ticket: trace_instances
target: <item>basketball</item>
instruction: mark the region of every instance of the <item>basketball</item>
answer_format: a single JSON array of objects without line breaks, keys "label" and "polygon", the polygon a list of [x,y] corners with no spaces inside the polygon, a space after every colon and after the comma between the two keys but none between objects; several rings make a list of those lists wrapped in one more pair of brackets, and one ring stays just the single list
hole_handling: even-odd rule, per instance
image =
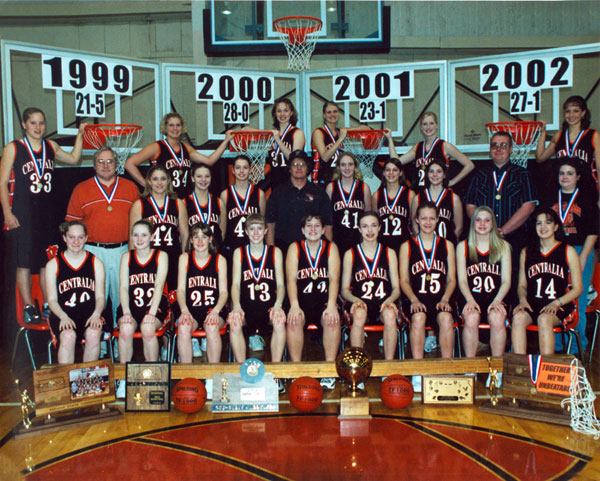
[{"label": "basketball", "polygon": [[323,396],[323,390],[318,380],[307,376],[301,377],[293,381],[289,389],[289,399],[292,405],[298,410],[302,412],[309,412],[314,410],[321,404]]},{"label": "basketball", "polygon": [[196,379],[190,378],[186,378],[176,383],[173,393],[173,402],[178,410],[185,413],[193,413],[199,411],[205,404],[207,397],[206,389],[203,383]]},{"label": "basketball", "polygon": [[407,407],[412,401],[414,394],[413,387],[411,381],[403,375],[395,375],[389,376],[382,382],[380,390],[380,397],[383,403],[390,409],[402,409]]}]

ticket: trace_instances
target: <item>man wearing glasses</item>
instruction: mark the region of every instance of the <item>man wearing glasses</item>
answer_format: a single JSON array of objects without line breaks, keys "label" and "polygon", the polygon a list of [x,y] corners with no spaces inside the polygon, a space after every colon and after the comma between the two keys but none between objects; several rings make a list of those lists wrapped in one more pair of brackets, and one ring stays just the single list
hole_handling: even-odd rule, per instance
[{"label": "man wearing glasses", "polygon": [[99,258],[104,263],[106,274],[106,292],[112,303],[112,311],[114,320],[119,302],[119,267],[122,254],[128,250],[129,228],[129,210],[133,203],[139,198],[138,188],[133,182],[117,176],[115,158],[113,150],[108,147],[103,147],[94,153],[94,164],[95,176],[78,184],[72,192],[67,209],[66,220],[78,220],[84,223],[88,232],[88,238],[86,249]]},{"label": "man wearing glasses", "polygon": [[289,163],[290,180],[276,188],[268,200],[266,212],[266,219],[268,226],[267,236],[266,240],[268,244],[275,245],[285,253],[289,245],[294,242],[303,239],[301,220],[307,215],[317,215],[322,217],[324,225],[324,234],[327,240],[332,240],[332,212],[329,198],[322,187],[308,182],[308,174],[313,171],[305,151],[297,150],[290,154]]}]

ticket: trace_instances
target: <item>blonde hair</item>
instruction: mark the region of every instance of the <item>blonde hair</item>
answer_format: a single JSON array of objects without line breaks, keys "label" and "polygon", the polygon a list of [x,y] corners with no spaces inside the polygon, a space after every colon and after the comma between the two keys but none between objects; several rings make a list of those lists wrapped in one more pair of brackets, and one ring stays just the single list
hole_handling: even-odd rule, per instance
[{"label": "blonde hair", "polygon": [[349,157],[353,160],[354,164],[354,179],[359,181],[363,181],[363,176],[358,164],[358,162],[355,157],[351,152],[343,152],[340,153],[336,167],[334,168],[334,172],[332,176],[332,180],[335,181],[341,178],[340,164],[342,157]]},{"label": "blonde hair", "polygon": [[477,249],[477,242],[475,228],[475,219],[480,212],[486,212],[490,215],[492,222],[492,229],[490,233],[489,244],[489,261],[492,265],[496,263],[500,260],[505,249],[510,249],[510,245],[506,241],[502,239],[499,233],[493,210],[487,206],[478,206],[475,210],[472,216],[467,240],[468,250],[468,257],[472,262],[476,262],[478,260]]},{"label": "blonde hair", "polygon": [[170,119],[174,118],[178,118],[180,120],[182,129],[181,132],[182,135],[187,132],[187,126],[186,122],[180,114],[171,112],[165,115],[162,119],[160,123],[160,133],[163,135],[167,135],[166,127]]},{"label": "blonde hair", "polygon": [[172,199],[176,199],[177,195],[173,189],[171,177],[168,171],[164,165],[156,164],[149,169],[147,173],[146,178],[145,187],[143,192],[140,197],[143,198],[149,197],[152,193],[152,189],[150,185],[150,180],[155,171],[161,171],[165,173],[167,177],[168,181],[166,192],[167,196]]}]

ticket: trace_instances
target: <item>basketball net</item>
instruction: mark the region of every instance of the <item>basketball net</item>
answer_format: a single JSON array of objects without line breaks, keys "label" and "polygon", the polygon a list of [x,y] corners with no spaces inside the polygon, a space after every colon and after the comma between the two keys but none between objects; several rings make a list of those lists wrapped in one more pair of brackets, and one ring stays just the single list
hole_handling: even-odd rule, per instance
[{"label": "basketball net", "polygon": [[291,16],[278,19],[273,22],[273,28],[278,33],[281,40],[285,45],[288,55],[288,70],[297,71],[302,71],[310,69],[310,58],[315,48],[319,33],[322,27],[322,22],[317,18],[302,16]]},{"label": "basketball net", "polygon": [[97,150],[103,147],[109,147],[114,151],[117,162],[117,174],[123,174],[125,163],[131,151],[138,143],[142,136],[142,128],[140,125],[128,124],[98,124],[86,126],[84,130],[84,148],[92,147]]},{"label": "basketball net", "polygon": [[233,136],[230,142],[229,147],[232,152],[238,152],[246,154],[250,160],[250,171],[249,178],[252,183],[256,184],[265,178],[264,171],[267,154],[270,146],[274,140],[272,132],[268,131],[239,131],[233,132]]},{"label": "basketball net", "polygon": [[525,168],[527,167],[528,155],[532,148],[536,148],[539,135],[542,126],[542,122],[532,121],[515,121],[511,122],[496,122],[486,124],[490,139],[492,135],[498,132],[502,132],[509,133],[513,140],[513,151],[510,159],[512,163],[519,165]]},{"label": "basketball net", "polygon": [[565,399],[560,403],[563,408],[569,405],[571,412],[571,419],[570,424],[573,430],[577,432],[594,436],[596,440],[600,438],[600,422],[596,416],[594,404],[596,397],[588,380],[587,379],[584,367],[580,366],[577,359],[571,360],[571,372],[577,375],[572,375],[570,389],[570,397]]},{"label": "basketball net", "polygon": [[352,153],[357,160],[364,176],[370,178],[374,177],[373,168],[375,160],[382,146],[383,134],[383,130],[360,129],[362,130],[348,130],[347,135],[343,142],[343,151]]}]

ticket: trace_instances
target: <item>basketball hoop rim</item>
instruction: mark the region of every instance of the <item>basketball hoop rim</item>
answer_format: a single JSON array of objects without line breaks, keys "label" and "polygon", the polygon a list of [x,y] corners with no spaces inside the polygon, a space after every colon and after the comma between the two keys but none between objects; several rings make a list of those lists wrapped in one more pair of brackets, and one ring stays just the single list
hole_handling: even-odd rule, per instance
[{"label": "basketball hoop rim", "polygon": [[537,135],[543,126],[543,122],[539,121],[504,121],[500,122],[486,123],[486,128],[490,135],[500,132],[509,133],[513,140],[515,146],[521,147],[529,149],[537,140]]},{"label": "basketball hoop rim", "polygon": [[[288,34],[288,36],[290,32],[302,32],[306,35],[307,34],[311,34],[321,30],[322,26],[322,22],[319,18],[308,16],[296,15],[298,16],[288,16],[279,18],[273,21],[273,29],[279,33]],[[299,19],[306,20],[314,22],[313,24],[305,26],[285,27],[279,24],[286,21],[292,20],[294,19]]]},{"label": "basketball hoop rim", "polygon": [[238,136],[255,135],[273,135],[273,132],[270,130],[241,130],[237,131],[234,131],[230,134],[234,137]]},{"label": "basketball hoop rim", "polygon": [[348,129],[346,133],[346,137],[350,137],[373,136],[383,136],[385,132],[383,129],[370,129],[364,128],[366,129],[351,129],[353,130]]},{"label": "basketball hoop rim", "polygon": [[142,129],[142,125],[132,124],[125,124],[107,123],[102,124],[94,124],[86,125],[84,129],[87,131],[99,131],[106,135],[105,129],[115,129],[119,128],[121,130],[110,134],[115,135],[128,134],[133,133]]},{"label": "basketball hoop rim", "polygon": [[488,129],[495,127],[505,126],[509,128],[511,127],[528,126],[533,126],[542,127],[544,122],[538,121],[502,121],[500,122],[493,122],[485,124]]}]

